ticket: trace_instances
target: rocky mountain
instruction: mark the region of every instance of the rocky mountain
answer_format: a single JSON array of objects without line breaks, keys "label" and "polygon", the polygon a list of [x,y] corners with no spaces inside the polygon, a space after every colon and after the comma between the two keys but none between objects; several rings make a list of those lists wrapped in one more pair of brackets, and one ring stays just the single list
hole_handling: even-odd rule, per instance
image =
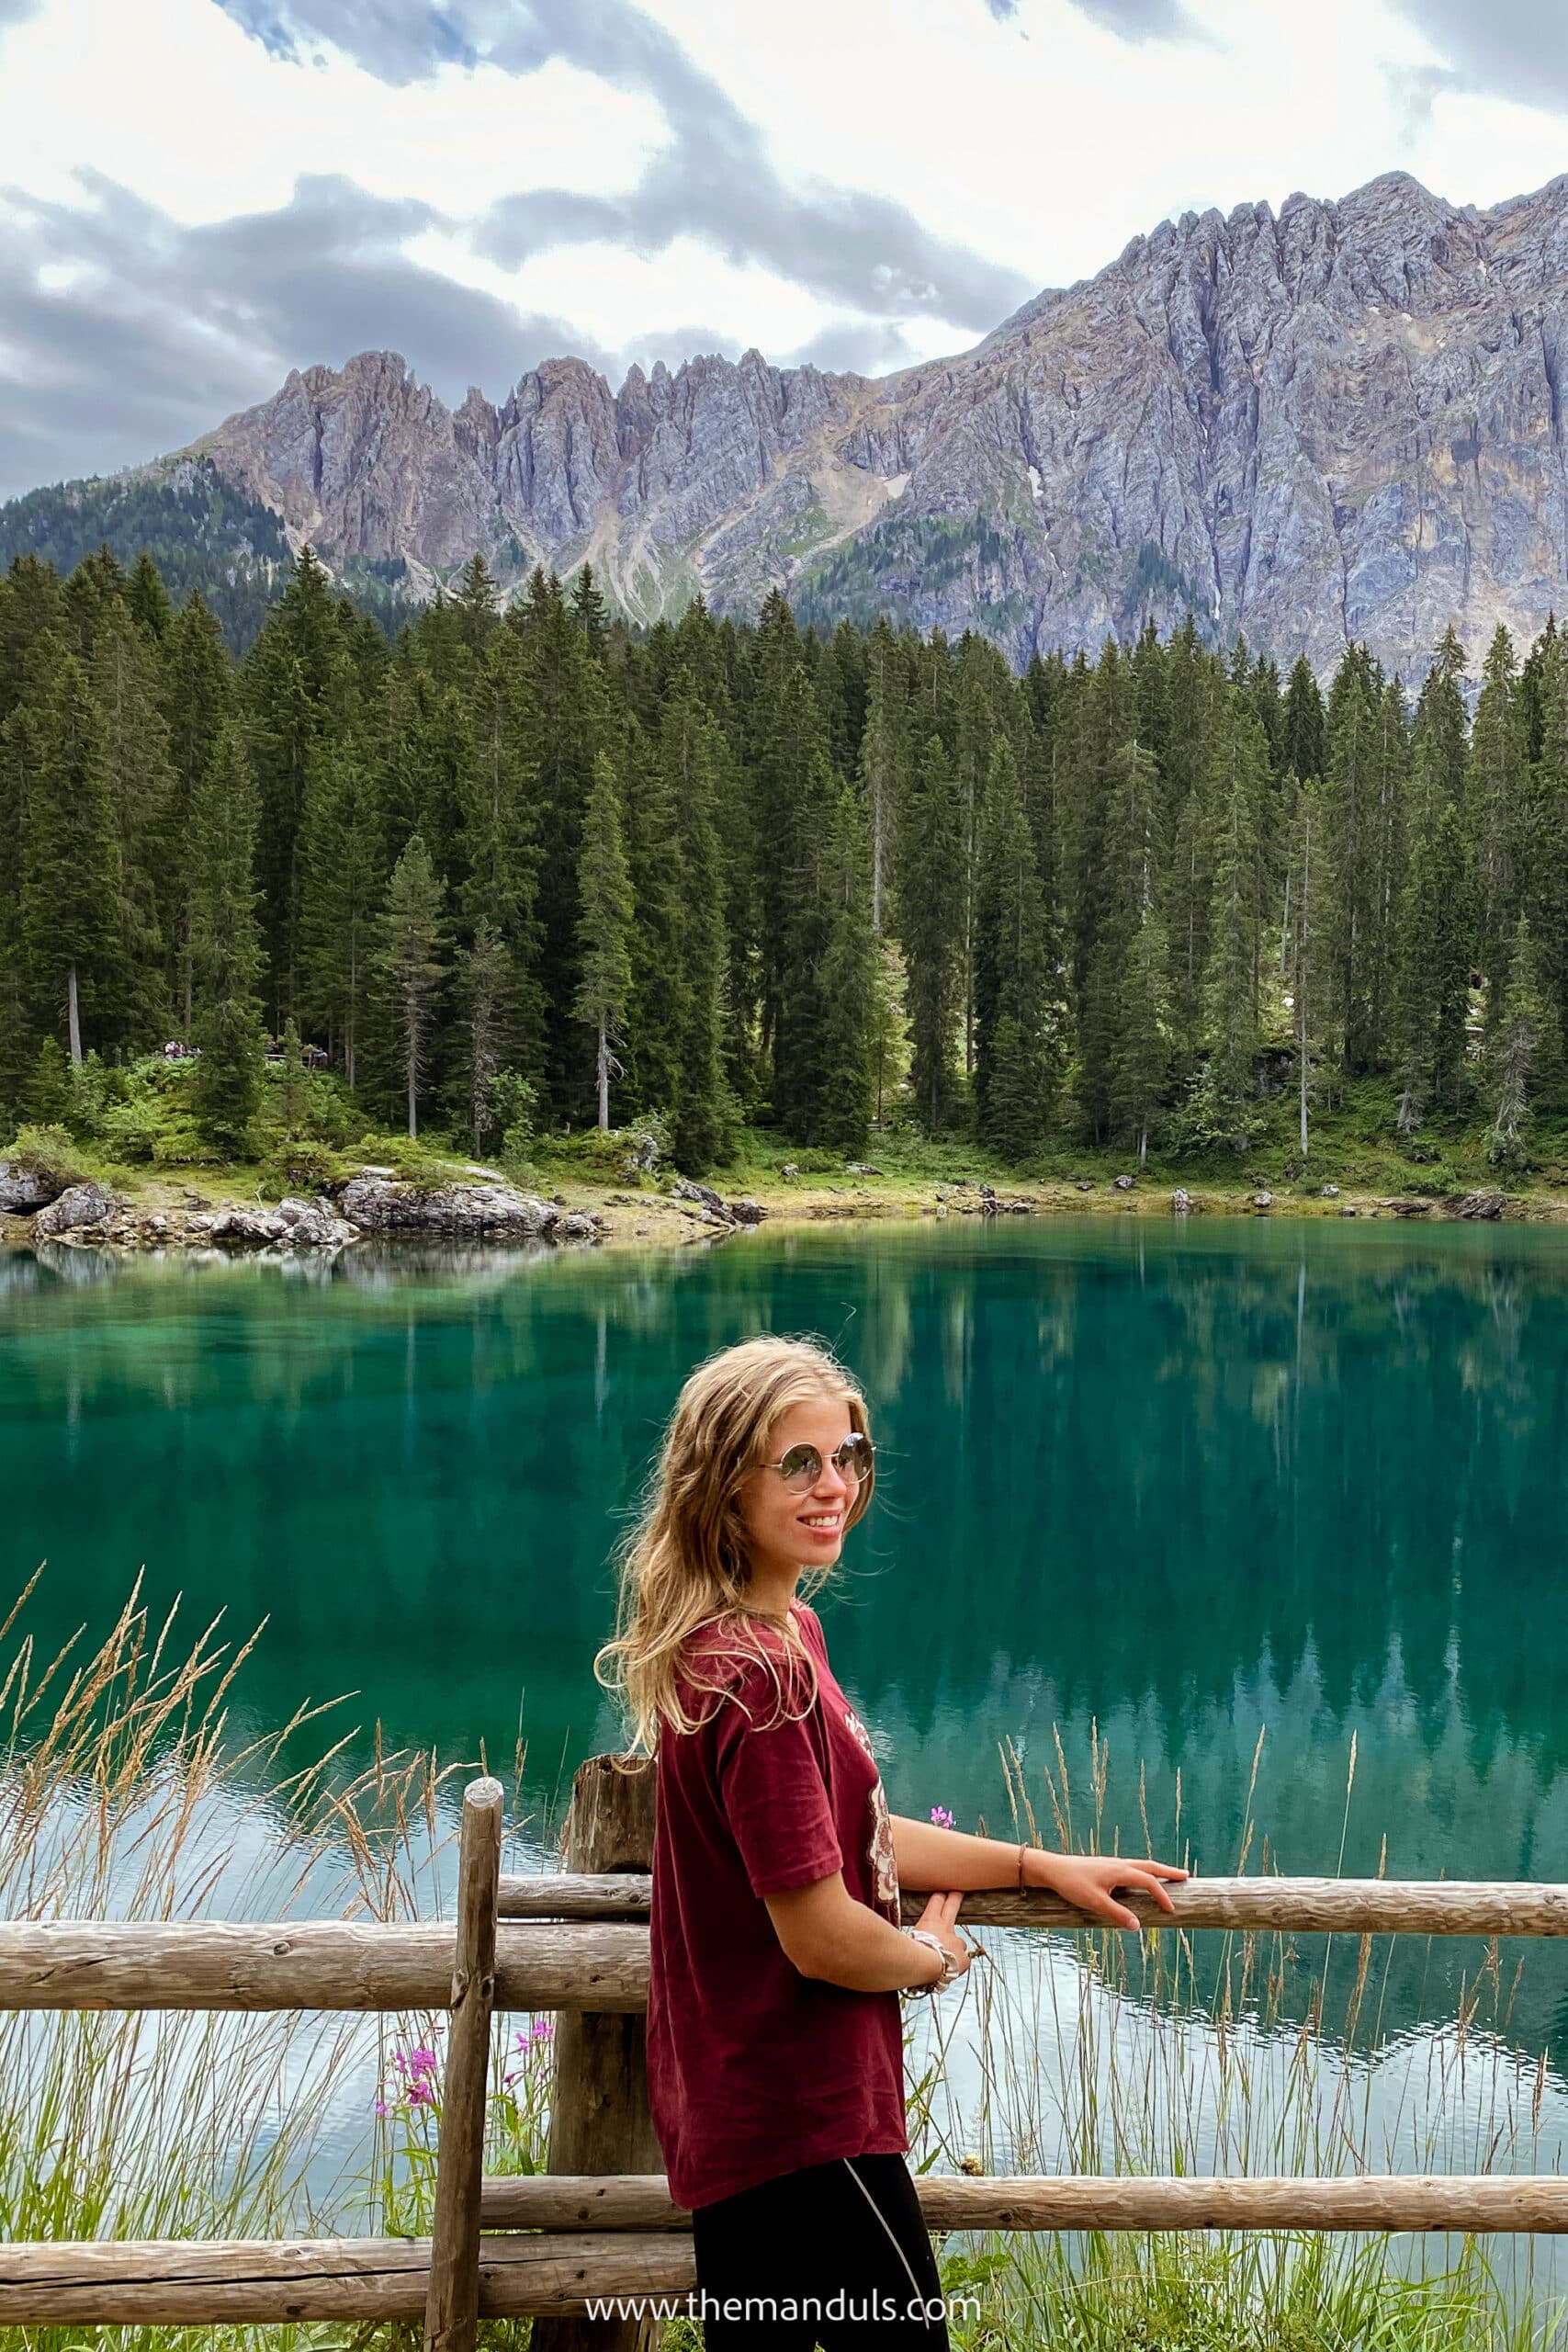
[{"label": "rocky mountain", "polygon": [[617,392],[583,362],[562,358],[525,373],[498,407],[476,390],[453,412],[388,352],[293,373],[274,398],[229,420],[167,466],[195,464],[339,567],[427,590],[479,549],[507,583],[541,560],[566,572],[587,559],[626,612],[643,620],[679,610],[698,589],[719,609],[749,609],[775,582],[817,622],[874,616],[984,630],[1021,665],[1036,647],[1095,648],[1106,633],[1196,614],[1206,630],[1329,666],[1348,639],[1367,639],[1386,666],[1417,677],[1450,620],[1478,655],[1499,619],[1527,640],[1568,598],[1568,469],[1562,405],[1568,366],[1568,178],[1488,211],[1449,204],[1397,173],[1334,203],[1301,197],[1165,222],[1090,281],[1039,296],[966,356],[876,380],[712,357],[632,373]]}]

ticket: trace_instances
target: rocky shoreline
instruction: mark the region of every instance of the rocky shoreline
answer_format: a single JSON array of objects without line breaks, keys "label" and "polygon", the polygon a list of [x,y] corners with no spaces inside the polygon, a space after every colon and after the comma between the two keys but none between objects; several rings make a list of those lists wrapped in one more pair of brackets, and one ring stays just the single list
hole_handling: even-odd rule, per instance
[{"label": "rocky shoreline", "polygon": [[599,1242],[610,1232],[607,1221],[593,1209],[570,1210],[488,1177],[432,1186],[400,1180],[391,1169],[366,1168],[331,1194],[283,1199],[275,1205],[214,1202],[189,1191],[181,1204],[160,1207],[132,1204],[95,1181],[62,1185],[32,1170],[0,1162],[0,1231],[11,1220],[21,1243],[114,1250],[126,1254],[168,1250],[285,1256],[337,1252],[368,1238],[428,1238],[558,1244]]},{"label": "rocky shoreline", "polygon": [[327,1192],[270,1203],[209,1197],[191,1187],[164,1185],[151,1200],[125,1198],[97,1181],[67,1183],[0,1160],[0,1246],[90,1250],[126,1257],[168,1253],[324,1261],[371,1242],[408,1245],[661,1246],[714,1242],[767,1222],[852,1224],[1071,1215],[1309,1216],[1439,1222],[1563,1221],[1568,1204],[1554,1197],[1482,1190],[1445,1195],[1344,1194],[1335,1183],[1278,1193],[1259,1185],[1208,1191],[1122,1174],[1108,1178],[1074,1177],[1006,1193],[979,1179],[899,1180],[868,1165],[845,1171],[862,1181],[851,1185],[811,1180],[785,1168],[761,1200],[750,1193],[732,1197],[682,1177],[638,1192],[607,1191],[577,1204],[520,1190],[494,1170],[469,1167],[437,1183],[408,1181],[389,1167],[367,1166]]}]

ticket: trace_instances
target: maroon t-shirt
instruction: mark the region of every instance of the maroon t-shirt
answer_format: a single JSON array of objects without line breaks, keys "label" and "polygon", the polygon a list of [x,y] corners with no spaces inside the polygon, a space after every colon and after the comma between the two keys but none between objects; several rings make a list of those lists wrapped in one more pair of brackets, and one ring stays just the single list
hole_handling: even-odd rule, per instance
[{"label": "maroon t-shirt", "polygon": [[704,1681],[724,1685],[715,1695],[685,1687],[686,1713],[704,1718],[689,1735],[661,1727],[658,1746],[648,2053],[651,2110],[675,2202],[693,2209],[807,2165],[863,2154],[907,2152],[899,1995],[852,1991],[802,1976],[784,1954],[762,1898],[841,1872],[850,1894],[895,1923],[898,1916],[897,1875],[886,1799],[868,1736],[831,1672],[816,1612],[796,1601],[794,1611],[816,1668],[817,1699],[799,1715],[809,1684],[774,1634],[784,1688],[784,1713],[772,1676],[716,1627],[700,1629],[692,1645]]}]

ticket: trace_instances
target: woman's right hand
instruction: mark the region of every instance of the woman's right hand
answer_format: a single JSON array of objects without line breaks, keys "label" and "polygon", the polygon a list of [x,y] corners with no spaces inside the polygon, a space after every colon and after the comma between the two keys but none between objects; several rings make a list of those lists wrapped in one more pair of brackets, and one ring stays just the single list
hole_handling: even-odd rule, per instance
[{"label": "woman's right hand", "polygon": [[963,1898],[961,1892],[932,1894],[917,1924],[920,1931],[934,1936],[953,1957],[955,1971],[959,1975],[967,1973],[973,1955],[959,1934],[954,1922]]}]

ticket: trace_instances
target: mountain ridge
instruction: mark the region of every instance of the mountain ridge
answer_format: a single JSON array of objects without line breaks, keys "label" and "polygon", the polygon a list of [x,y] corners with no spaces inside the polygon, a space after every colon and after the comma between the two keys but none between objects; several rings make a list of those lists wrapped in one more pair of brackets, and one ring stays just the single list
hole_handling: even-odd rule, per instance
[{"label": "mountain ridge", "polygon": [[581,358],[542,361],[494,402],[475,386],[451,409],[390,351],[291,371],[277,392],[125,480],[194,462],[341,571],[396,569],[423,594],[480,551],[508,586],[539,561],[566,572],[589,560],[621,608],[642,621],[678,612],[699,591],[719,610],[749,611],[776,585],[819,624],[886,612],[919,628],[980,629],[1021,667],[1035,650],[1092,650],[1106,635],[1195,614],[1208,635],[1245,634],[1285,662],[1303,650],[1321,673],[1351,639],[1365,639],[1386,667],[1417,678],[1450,622],[1477,653],[1499,620],[1529,639],[1562,600],[1568,574],[1568,175],[1487,209],[1453,204],[1393,171],[1334,201],[1302,195],[1163,220],[1091,277],[1034,296],[971,350],[878,378],[772,365],[759,351],[631,368],[619,390]]}]

